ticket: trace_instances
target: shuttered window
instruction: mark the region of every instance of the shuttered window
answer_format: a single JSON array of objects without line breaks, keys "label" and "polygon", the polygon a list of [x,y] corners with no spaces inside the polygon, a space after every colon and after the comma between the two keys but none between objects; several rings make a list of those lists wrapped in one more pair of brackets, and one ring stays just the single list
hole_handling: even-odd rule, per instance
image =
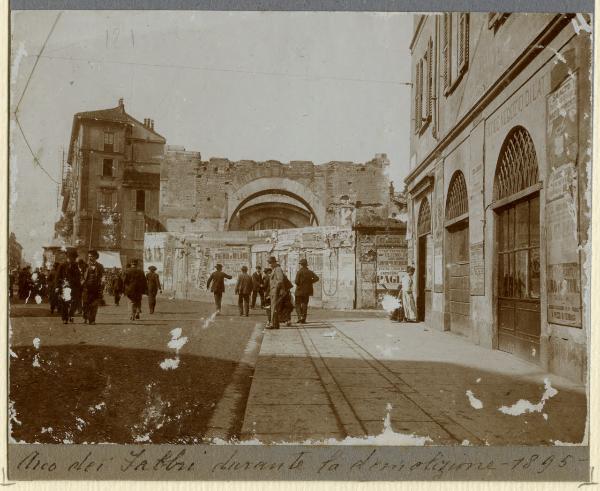
[{"label": "shuttered window", "polygon": [[451,14],[445,13],[443,18],[442,35],[442,60],[443,70],[442,74],[444,91],[448,90],[450,86],[450,71],[451,61],[450,57],[451,21]]},{"label": "shuttered window", "polygon": [[422,64],[420,59],[416,65],[415,95],[415,130],[416,132],[420,131],[422,120]]},{"label": "shuttered window", "polygon": [[105,132],[104,135],[104,151],[109,152],[113,152],[114,150],[115,136],[113,132]]},{"label": "shuttered window", "polygon": [[427,82],[426,101],[426,114],[425,116],[427,121],[431,121],[432,117],[433,95],[434,94],[433,87],[433,53],[433,43],[431,39],[429,39],[426,57],[426,61],[427,73],[426,78]]},{"label": "shuttered window", "polygon": [[469,25],[470,13],[462,13],[454,14],[448,13],[444,14],[441,37],[442,61],[442,76],[444,89],[444,93],[447,95],[452,92],[468,68],[469,50]]},{"label": "shuttered window", "polygon": [[144,235],[145,223],[144,219],[136,219],[134,223],[135,226],[134,231],[134,239],[137,240],[142,240],[144,239]]},{"label": "shuttered window", "polygon": [[458,37],[458,69],[461,74],[466,70],[468,65],[469,37],[469,14],[465,13],[459,14]]}]

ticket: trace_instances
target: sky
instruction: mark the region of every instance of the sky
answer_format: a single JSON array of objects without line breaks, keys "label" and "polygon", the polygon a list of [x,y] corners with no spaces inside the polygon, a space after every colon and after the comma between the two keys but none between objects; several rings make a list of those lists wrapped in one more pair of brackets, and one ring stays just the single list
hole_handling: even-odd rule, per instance
[{"label": "sky", "polygon": [[[413,16],[405,13],[271,12],[62,11],[22,11],[12,13],[11,74],[11,123],[9,227],[24,248],[25,259],[35,264],[41,261],[42,246],[50,243],[59,214],[58,185],[60,178],[62,153],[68,150],[73,115],[77,112],[117,106],[119,97],[124,99],[126,111],[139,120],[154,118],[156,131],[163,135],[169,144],[200,152],[203,158],[224,157],[234,160],[309,160],[319,164],[334,160],[364,162],[373,158],[376,153],[387,153],[391,163],[389,175],[399,189],[408,170],[410,114],[410,44]],[[31,152],[14,120],[15,111],[31,148]]]}]

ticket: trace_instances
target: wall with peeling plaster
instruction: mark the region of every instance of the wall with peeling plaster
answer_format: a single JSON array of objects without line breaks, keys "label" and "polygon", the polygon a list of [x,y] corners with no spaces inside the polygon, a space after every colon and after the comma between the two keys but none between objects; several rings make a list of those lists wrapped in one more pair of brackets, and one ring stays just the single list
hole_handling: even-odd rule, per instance
[{"label": "wall with peeling plaster", "polygon": [[[212,294],[205,289],[208,278],[217,263],[223,264],[225,272],[233,276],[222,299],[225,304],[237,306],[237,297],[234,293],[235,280],[244,264],[253,272],[256,264],[266,268],[268,259],[271,255],[276,256],[287,275],[293,282],[300,258],[306,258],[310,269],[321,278],[314,286],[314,295],[311,300],[312,307],[339,309],[368,308],[381,308],[381,301],[385,293],[394,292],[400,277],[406,269],[406,244],[404,227],[399,227],[395,230],[368,229],[364,228],[357,232],[349,228],[337,227],[309,227],[295,229],[252,231],[205,231],[201,233],[145,233],[144,258],[144,270],[152,265],[156,267],[165,291],[170,297],[212,302]],[[361,253],[355,254],[358,239]],[[371,275],[361,275],[364,270],[372,271]]]}]

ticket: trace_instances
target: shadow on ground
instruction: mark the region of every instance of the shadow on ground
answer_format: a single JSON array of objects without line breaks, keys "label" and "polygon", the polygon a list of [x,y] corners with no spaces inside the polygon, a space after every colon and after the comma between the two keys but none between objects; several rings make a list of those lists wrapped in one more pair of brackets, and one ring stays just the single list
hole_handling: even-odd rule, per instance
[{"label": "shadow on ground", "polygon": [[[47,443],[118,443],[123,444],[144,441],[155,443],[198,443],[204,434],[211,416],[236,367],[237,362],[182,354],[176,370],[165,370],[160,367],[161,360],[173,357],[166,352],[138,349],[126,349],[102,346],[67,345],[43,347],[38,351],[28,347],[12,347],[18,358],[11,358],[10,371],[10,397],[15,413],[12,423],[12,437],[17,441]],[[34,366],[37,354],[39,367]]]}]

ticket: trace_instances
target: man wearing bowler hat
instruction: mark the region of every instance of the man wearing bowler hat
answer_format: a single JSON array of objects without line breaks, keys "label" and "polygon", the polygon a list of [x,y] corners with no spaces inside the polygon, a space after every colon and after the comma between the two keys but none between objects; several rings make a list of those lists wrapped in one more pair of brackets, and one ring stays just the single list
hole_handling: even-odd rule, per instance
[{"label": "man wearing bowler hat", "polygon": [[83,276],[82,287],[82,308],[84,323],[95,324],[95,320],[99,304],[100,304],[102,299],[104,267],[97,260],[99,257],[99,253],[93,249],[88,252],[88,263]]},{"label": "man wearing bowler hat", "polygon": [[148,267],[149,271],[146,275],[147,285],[148,298],[149,310],[150,314],[153,314],[155,309],[156,303],[156,297],[158,292],[162,293],[162,289],[158,274],[156,272],[157,268],[152,265]]},{"label": "man wearing bowler hat", "polygon": [[131,303],[131,311],[130,320],[134,321],[140,319],[142,297],[147,291],[147,285],[146,278],[142,270],[138,268],[138,259],[132,259],[125,273],[124,280],[124,286],[125,294],[129,299]]},{"label": "man wearing bowler hat", "polygon": [[312,271],[308,267],[307,259],[302,258],[299,262],[300,268],[297,273],[295,279],[296,288],[295,292],[296,306],[296,311],[298,318],[298,322],[305,325],[306,321],[309,299],[314,293],[313,288],[313,284],[319,281],[319,277]]},{"label": "man wearing bowler hat", "polygon": [[222,296],[225,290],[224,279],[232,279],[232,276],[227,274],[222,271],[223,266],[220,264],[216,264],[216,270],[209,277],[207,283],[207,290],[210,289],[213,293],[215,302],[216,312],[217,315],[220,315],[221,311]]}]

